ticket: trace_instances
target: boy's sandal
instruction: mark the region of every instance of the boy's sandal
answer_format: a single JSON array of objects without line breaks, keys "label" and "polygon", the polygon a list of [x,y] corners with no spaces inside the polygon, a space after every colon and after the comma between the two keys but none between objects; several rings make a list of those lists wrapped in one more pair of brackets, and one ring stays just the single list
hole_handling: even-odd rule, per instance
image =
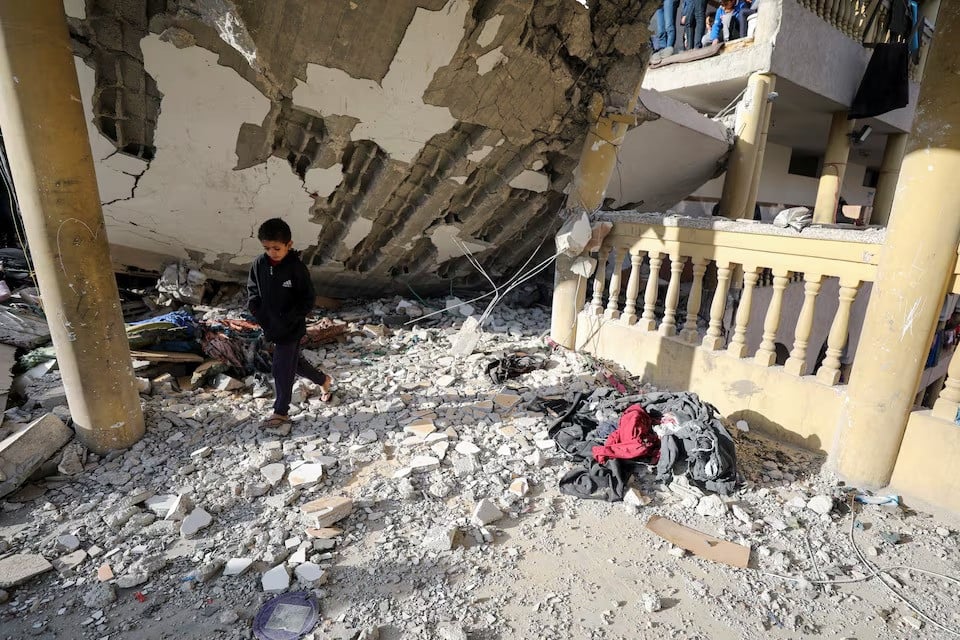
[{"label": "boy's sandal", "polygon": [[286,424],[290,423],[290,419],[277,416],[272,416],[265,419],[260,423],[260,428],[265,429],[276,429],[281,427]]},{"label": "boy's sandal", "polygon": [[333,379],[328,376],[329,385],[325,386],[321,385],[320,394],[320,400],[325,403],[329,403],[333,401],[333,392],[331,389],[333,383]]}]

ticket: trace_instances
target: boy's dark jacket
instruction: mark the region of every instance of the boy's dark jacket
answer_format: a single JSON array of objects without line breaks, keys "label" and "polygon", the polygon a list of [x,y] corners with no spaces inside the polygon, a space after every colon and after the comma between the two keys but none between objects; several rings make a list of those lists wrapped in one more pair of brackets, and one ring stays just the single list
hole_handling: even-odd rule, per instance
[{"label": "boy's dark jacket", "polygon": [[261,255],[252,263],[248,278],[248,309],[260,324],[267,340],[281,344],[299,341],[306,333],[306,316],[314,307],[315,294],[308,270],[296,251],[290,251],[278,265],[271,265],[266,253]]}]

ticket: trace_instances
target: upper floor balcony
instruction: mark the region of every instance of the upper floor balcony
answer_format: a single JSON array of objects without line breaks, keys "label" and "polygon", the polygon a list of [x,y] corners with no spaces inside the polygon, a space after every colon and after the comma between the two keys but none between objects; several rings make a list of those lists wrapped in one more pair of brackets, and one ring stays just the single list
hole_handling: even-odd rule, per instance
[{"label": "upper floor balcony", "polygon": [[[736,100],[750,75],[759,72],[777,75],[777,117],[784,137],[795,136],[811,128],[822,129],[828,113],[846,110],[852,102],[871,56],[871,44],[884,41],[889,37],[891,0],[761,0],[747,36],[719,46],[715,45],[674,55],[652,65],[645,76],[644,87],[666,93],[706,113],[719,113]],[[910,103],[907,107],[862,122],[881,134],[909,131],[919,90],[919,74],[922,64],[911,66]],[[921,60],[933,31],[931,22],[920,15]],[[678,27],[677,40],[683,42],[683,29]]]}]

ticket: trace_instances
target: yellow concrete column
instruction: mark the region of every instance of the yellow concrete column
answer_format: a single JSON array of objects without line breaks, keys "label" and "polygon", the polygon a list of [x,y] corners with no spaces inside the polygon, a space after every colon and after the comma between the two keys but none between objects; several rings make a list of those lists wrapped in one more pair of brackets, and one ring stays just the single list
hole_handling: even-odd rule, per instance
[{"label": "yellow concrete column", "polygon": [[842,111],[833,114],[823,168],[819,183],[813,218],[815,223],[831,224],[835,222],[836,214],[846,169],[851,142],[850,136],[856,121],[847,119],[848,112]]},{"label": "yellow concrete column", "polygon": [[758,163],[762,163],[763,151],[768,133],[771,110],[768,97],[776,78],[768,74],[755,73],[749,79],[742,104],[738,108],[734,146],[728,162],[720,203],[720,215],[736,219],[752,218],[760,176],[754,176],[759,172]]},{"label": "yellow concrete column", "polygon": [[[604,105],[599,94],[594,96],[590,110],[592,123],[584,142],[579,163],[575,171],[567,209],[568,215],[579,216],[584,212],[592,213],[602,205],[605,192],[616,165],[619,149],[630,125],[636,124],[636,116],[632,115],[637,105],[643,74],[642,70],[638,75],[637,84],[633,93],[622,105]],[[578,256],[560,254],[556,262],[550,335],[556,343],[567,348],[574,348],[577,329],[577,317],[585,302],[586,290],[586,279],[572,272],[571,267]],[[609,108],[616,109],[620,113],[605,113]]]},{"label": "yellow concrete column", "polygon": [[63,4],[60,0],[18,1],[0,1],[0,120],[28,241],[71,413],[80,439],[96,453],[130,446],[143,435],[144,423],[133,373],[115,278],[112,270],[103,217]]},{"label": "yellow concrete column", "polygon": [[[887,484],[892,473],[955,261],[960,240],[960,191],[955,184],[960,173],[960,73],[960,51],[949,38],[934,38],[918,103],[916,117],[902,167],[879,265],[847,391],[848,399],[839,421],[839,438],[834,453],[838,471],[854,484],[875,487]],[[943,3],[937,21],[937,32],[946,35],[960,28],[960,3]]]},{"label": "yellow concrete column", "polygon": [[775,90],[776,84],[776,75],[764,74],[767,84],[763,102],[764,110],[762,117],[753,175],[743,217],[748,219],[752,219],[758,199],[763,169],[765,154],[765,150],[767,143],[770,123],[774,106],[774,102],[768,99],[769,94]]},{"label": "yellow concrete column", "polygon": [[873,203],[873,209],[870,220],[870,224],[884,225],[888,223],[890,212],[900,173],[900,168],[906,148],[908,134],[890,134],[887,138],[875,195]]}]

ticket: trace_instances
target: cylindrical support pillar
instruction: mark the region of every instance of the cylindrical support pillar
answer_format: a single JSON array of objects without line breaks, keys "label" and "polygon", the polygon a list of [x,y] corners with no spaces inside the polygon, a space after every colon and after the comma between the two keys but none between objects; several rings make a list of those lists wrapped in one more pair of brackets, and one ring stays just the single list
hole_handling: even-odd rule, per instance
[{"label": "cylindrical support pillar", "polygon": [[[916,116],[893,203],[888,229],[850,378],[847,402],[838,422],[839,438],[834,453],[838,471],[854,484],[874,487],[883,486],[890,480],[955,262],[960,238],[960,193],[955,184],[960,171],[960,86],[960,51],[949,38],[934,38],[916,111]],[[937,33],[949,34],[960,28],[960,4],[943,3],[937,21]]]},{"label": "cylindrical support pillar", "polygon": [[837,208],[845,175],[851,141],[850,136],[856,120],[848,120],[848,111],[834,113],[829,134],[823,169],[820,177],[813,218],[814,223],[831,224],[835,222]]},{"label": "cylindrical support pillar", "polygon": [[870,219],[870,224],[884,225],[888,223],[894,197],[908,138],[908,134],[903,133],[899,134],[890,134],[887,139],[879,174],[878,181],[873,203],[873,209]]},{"label": "cylindrical support pillar", "polygon": [[[749,79],[742,103],[738,108],[735,130],[736,135],[733,148],[728,163],[719,208],[721,215],[735,219],[752,218],[756,201],[756,193],[754,189],[754,179],[758,162],[762,162],[762,151],[766,141],[770,119],[769,96],[775,77],[768,74],[754,73]],[[759,188],[759,176],[756,187]]]},{"label": "cylindrical support pillar", "polygon": [[133,372],[115,278],[113,274],[93,162],[66,20],[62,1],[44,0],[36,2],[0,1],[0,120],[29,245],[71,414],[81,441],[96,453],[127,447],[143,437],[144,422]]},{"label": "cylindrical support pillar", "polygon": [[764,110],[762,117],[756,157],[754,165],[754,170],[745,210],[743,218],[752,219],[757,204],[762,175],[769,130],[774,104],[769,98],[770,93],[774,91],[776,86],[776,75],[763,74],[767,83],[763,100]]}]

